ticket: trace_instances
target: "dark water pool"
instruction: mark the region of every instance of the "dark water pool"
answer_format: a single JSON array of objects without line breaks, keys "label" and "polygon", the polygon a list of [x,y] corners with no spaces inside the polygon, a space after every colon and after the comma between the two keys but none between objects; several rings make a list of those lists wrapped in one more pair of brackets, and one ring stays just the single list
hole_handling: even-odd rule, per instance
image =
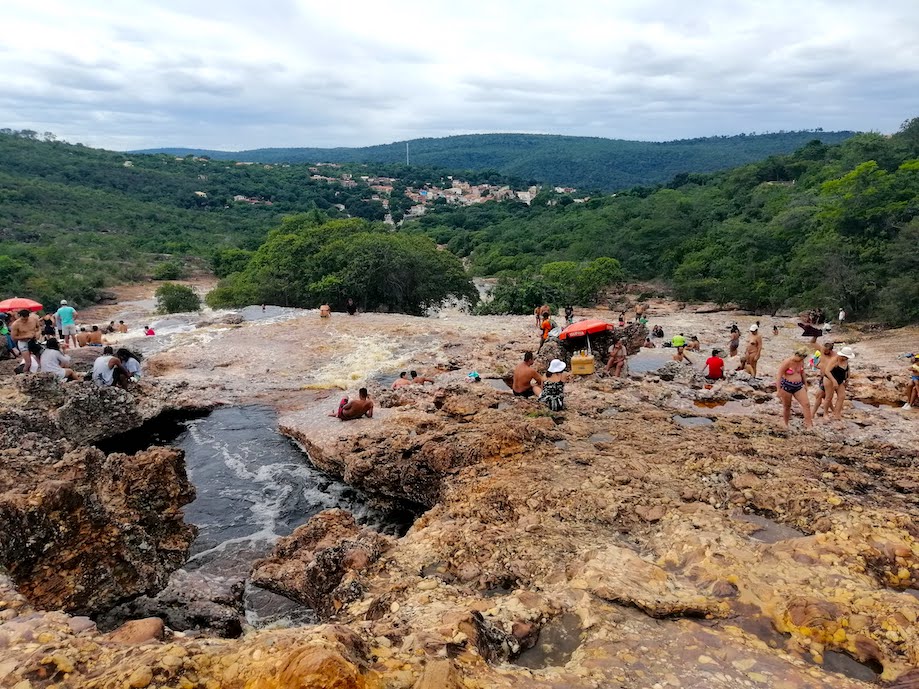
[{"label": "dark water pool", "polygon": [[[409,512],[395,513],[372,508],[363,494],[315,469],[298,446],[277,431],[277,418],[274,410],[264,406],[221,407],[205,416],[191,419],[167,418],[119,438],[112,439],[99,446],[105,451],[135,452],[153,445],[171,445],[184,450],[188,475],[196,490],[196,499],[184,508],[186,521],[196,525],[199,531],[184,569],[209,577],[246,579],[253,561],[268,554],[279,537],[287,535],[323,509],[340,508],[352,512],[357,520],[391,534],[402,534],[413,519]],[[247,584],[245,597],[247,618],[254,624],[283,615],[294,621],[309,620],[309,610]]]}]

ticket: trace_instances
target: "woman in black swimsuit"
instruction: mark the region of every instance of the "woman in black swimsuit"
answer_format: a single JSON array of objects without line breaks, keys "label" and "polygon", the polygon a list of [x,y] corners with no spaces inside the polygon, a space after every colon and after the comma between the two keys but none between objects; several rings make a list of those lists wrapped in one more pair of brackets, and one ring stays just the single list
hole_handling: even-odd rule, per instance
[{"label": "woman in black swimsuit", "polygon": [[807,358],[809,351],[806,347],[800,347],[795,350],[793,356],[783,361],[779,368],[776,383],[777,393],[783,405],[783,425],[787,429],[790,418],[792,398],[797,400],[803,412],[805,427],[812,428],[812,416],[808,398],[806,376],[803,362]]},{"label": "woman in black swimsuit", "polygon": [[829,418],[830,408],[832,408],[834,419],[841,420],[842,410],[846,396],[847,384],[850,375],[849,360],[855,356],[854,350],[848,346],[842,348],[830,363],[825,366],[824,373],[825,400],[824,405],[824,419]]}]

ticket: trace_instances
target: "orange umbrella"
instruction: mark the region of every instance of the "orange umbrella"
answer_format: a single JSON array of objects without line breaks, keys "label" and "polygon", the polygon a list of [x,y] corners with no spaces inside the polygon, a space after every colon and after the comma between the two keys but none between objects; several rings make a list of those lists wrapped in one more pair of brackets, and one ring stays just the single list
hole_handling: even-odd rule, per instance
[{"label": "orange umbrella", "polygon": [[598,319],[587,319],[568,326],[559,334],[558,338],[562,340],[574,337],[581,337],[586,335],[609,331],[614,329],[613,325]]},{"label": "orange umbrella", "polygon": [[0,312],[14,312],[24,309],[35,312],[39,311],[43,309],[43,305],[35,301],[28,299],[17,297],[0,301]]}]

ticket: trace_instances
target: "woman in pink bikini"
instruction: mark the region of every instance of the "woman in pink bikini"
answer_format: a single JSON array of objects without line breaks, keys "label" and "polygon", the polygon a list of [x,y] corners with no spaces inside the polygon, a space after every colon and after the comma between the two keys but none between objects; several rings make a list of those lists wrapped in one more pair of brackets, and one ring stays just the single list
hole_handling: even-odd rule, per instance
[{"label": "woman in pink bikini", "polygon": [[804,362],[810,350],[803,346],[796,349],[793,356],[783,361],[778,370],[778,376],[776,380],[777,393],[783,405],[783,427],[788,428],[790,418],[792,398],[797,400],[802,409],[804,417],[804,424],[806,428],[812,427],[812,416],[808,397],[806,376],[804,366]]}]

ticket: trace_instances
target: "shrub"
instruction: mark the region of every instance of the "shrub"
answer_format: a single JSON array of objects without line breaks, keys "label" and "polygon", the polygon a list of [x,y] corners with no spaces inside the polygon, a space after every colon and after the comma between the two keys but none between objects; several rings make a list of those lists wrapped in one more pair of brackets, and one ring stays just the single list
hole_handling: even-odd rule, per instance
[{"label": "shrub", "polygon": [[153,278],[156,280],[174,280],[180,278],[182,273],[181,268],[176,262],[165,262],[158,265],[153,272]]},{"label": "shrub", "polygon": [[165,283],[158,288],[155,293],[158,311],[162,313],[174,313],[194,311],[200,310],[200,299],[196,292],[189,287],[173,283]]}]

